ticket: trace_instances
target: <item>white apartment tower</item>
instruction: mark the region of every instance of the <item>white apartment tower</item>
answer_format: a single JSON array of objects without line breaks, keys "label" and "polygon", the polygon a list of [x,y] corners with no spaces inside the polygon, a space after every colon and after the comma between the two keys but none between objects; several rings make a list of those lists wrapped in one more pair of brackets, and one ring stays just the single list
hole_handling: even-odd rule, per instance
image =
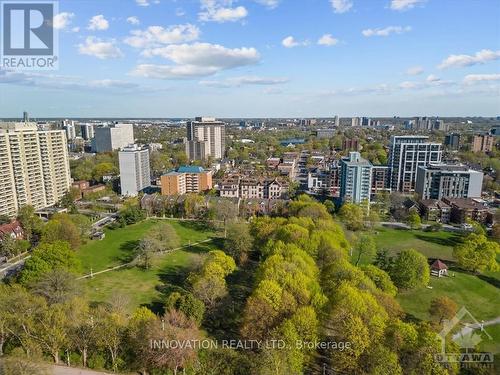
[{"label": "white apartment tower", "polygon": [[66,136],[64,130],[38,131],[35,123],[22,123],[6,122],[0,124],[0,176],[0,214],[14,217],[19,209],[25,205],[32,205],[36,210],[56,204],[69,189],[71,182]]},{"label": "white apartment tower", "polygon": [[119,123],[112,126],[98,127],[94,129],[94,137],[92,141],[92,148],[95,153],[109,152],[120,149],[134,143],[134,139],[133,124],[130,124]]},{"label": "white apartment tower", "polygon": [[62,121],[62,127],[65,131],[66,133],[66,137],[68,141],[71,141],[76,138],[76,132],[75,121],[66,119]]},{"label": "white apartment tower", "polygon": [[189,121],[187,124],[187,136],[186,151],[187,155],[190,160],[206,160],[209,156],[215,159],[220,159],[224,157],[225,149],[225,124],[220,121],[216,121],[215,118],[198,117],[193,121]]},{"label": "white apartment tower", "polygon": [[390,186],[392,191],[397,191],[405,193],[409,193],[414,192],[415,188],[416,178],[418,168],[422,166],[427,166],[431,164],[436,164],[441,162],[442,154],[442,145],[439,143],[433,143],[428,141],[429,137],[425,136],[392,136],[390,143],[389,161],[390,177]]},{"label": "white apartment tower", "polygon": [[139,146],[134,144],[123,147],[119,153],[120,180],[121,188],[121,194],[127,196],[136,196],[138,192],[151,185],[151,178],[149,152],[148,148],[142,148]]}]

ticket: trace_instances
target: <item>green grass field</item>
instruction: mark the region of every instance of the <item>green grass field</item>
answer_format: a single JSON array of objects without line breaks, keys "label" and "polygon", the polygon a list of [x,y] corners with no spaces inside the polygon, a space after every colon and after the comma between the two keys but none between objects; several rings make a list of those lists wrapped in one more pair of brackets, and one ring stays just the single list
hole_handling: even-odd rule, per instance
[{"label": "green grass field", "polygon": [[[221,246],[221,241],[215,237],[215,233],[209,230],[199,223],[187,221],[168,221],[175,229],[181,239],[181,245],[193,244],[214,237],[213,241],[191,246],[165,254],[159,254],[154,258],[152,267],[147,270],[137,267],[127,267],[97,275],[92,279],[87,279],[80,281],[86,285],[87,294],[92,302],[106,302],[117,296],[122,296],[127,302],[129,311],[141,305],[147,305],[158,311],[163,292],[170,287],[175,286],[182,287],[186,277],[202,260],[206,252]],[[136,224],[113,230],[105,230],[106,238],[101,241],[91,241],[81,248],[78,253],[85,274],[89,273],[91,266],[94,272],[126,263],[133,259],[137,243],[150,228],[158,222],[147,220]]]},{"label": "green grass field", "polygon": [[[426,232],[418,230],[411,230],[397,229],[381,227],[377,228],[373,236],[378,248],[388,250],[391,255],[395,255],[403,250],[412,248],[420,252],[429,258],[438,258],[445,261],[449,261],[453,260],[452,252],[454,246],[460,241],[461,236],[457,234],[443,231],[437,232]],[[374,260],[372,258],[362,257],[360,263],[363,264],[370,263]],[[358,258],[355,250],[353,254],[353,259]]]},{"label": "green grass field", "polygon": [[[88,274],[91,267],[94,272],[102,270],[128,262],[132,259],[137,245],[139,241],[145,234],[150,229],[160,221],[146,220],[139,223],[112,230],[105,229],[106,237],[100,241],[96,240],[88,242],[78,250],[78,256],[82,264],[83,273]],[[215,234],[199,223],[190,221],[179,221],[169,220],[163,221],[172,225],[181,239],[181,245],[198,242],[207,239]]]}]

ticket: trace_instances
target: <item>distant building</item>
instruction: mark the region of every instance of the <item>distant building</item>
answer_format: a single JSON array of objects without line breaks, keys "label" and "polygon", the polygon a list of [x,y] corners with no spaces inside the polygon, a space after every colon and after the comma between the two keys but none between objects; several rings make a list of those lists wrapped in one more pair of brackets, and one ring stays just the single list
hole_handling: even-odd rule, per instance
[{"label": "distant building", "polygon": [[201,167],[197,166],[182,166],[175,170],[161,176],[161,194],[166,196],[179,195],[190,193],[197,193],[209,190],[213,188],[212,177],[212,172],[209,170],[205,170]]},{"label": "distant building", "polygon": [[495,141],[495,137],[491,135],[485,134],[483,135],[474,135],[472,142],[471,151],[474,152],[490,152],[494,149]]},{"label": "distant building", "polygon": [[189,121],[187,124],[187,131],[186,154],[190,160],[205,160],[209,157],[216,159],[220,159],[224,157],[225,151],[226,139],[225,124],[220,121],[216,121],[215,118],[202,117],[198,117],[193,121]]},{"label": "distant building", "polygon": [[350,152],[349,157],[341,159],[340,188],[340,197],[343,202],[360,203],[365,202],[369,202],[372,182],[372,164],[367,160],[362,158],[359,152]]},{"label": "distant building", "polygon": [[92,124],[82,124],[80,125],[81,135],[84,140],[90,140],[94,138],[95,136],[94,125]]},{"label": "distant building", "polygon": [[67,142],[65,134],[63,130],[38,131],[35,123],[29,122],[0,122],[0,215],[14,217],[21,206],[30,205],[37,209],[43,208],[54,205],[60,200],[69,189],[71,182]]},{"label": "distant building", "polygon": [[342,150],[345,151],[359,151],[359,140],[354,138],[345,138],[342,143]]},{"label": "distant building", "polygon": [[293,138],[291,139],[287,139],[280,141],[280,144],[283,146],[291,147],[292,146],[298,145],[305,144],[305,139],[297,138]]},{"label": "distant building", "polygon": [[419,194],[422,199],[440,199],[444,197],[455,198],[464,198],[481,197],[482,184],[483,180],[483,173],[469,169],[468,167],[461,165],[448,165],[441,164],[437,165],[420,166],[417,171],[415,192]]},{"label": "distant building", "polygon": [[420,212],[421,216],[427,221],[434,221],[446,224],[450,222],[451,214],[451,207],[447,204],[441,200],[431,199],[424,199],[419,202]]},{"label": "distant building", "polygon": [[351,125],[352,127],[356,127],[361,126],[362,122],[362,118],[358,117],[353,117],[351,120]]},{"label": "distant building", "polygon": [[134,143],[134,136],[133,125],[131,124],[118,123],[112,126],[100,127],[95,128],[94,131],[95,135],[92,141],[92,148],[95,153],[109,152],[120,149]]},{"label": "distant building", "polygon": [[315,119],[303,119],[300,121],[300,125],[303,126],[312,126],[316,124],[317,122],[317,120]]},{"label": "distant building", "polygon": [[374,195],[380,192],[386,191],[390,191],[390,172],[388,166],[382,165],[374,165],[372,169],[372,181],[371,194]]},{"label": "distant building", "polygon": [[459,133],[452,133],[445,136],[445,138],[444,145],[448,148],[452,150],[457,150],[460,148],[460,144],[461,136]]},{"label": "distant building", "polygon": [[66,133],[66,137],[68,141],[72,141],[75,137],[76,139],[76,132],[75,121],[66,119],[62,121],[62,127],[65,131]]},{"label": "distant building", "polygon": [[462,224],[470,220],[476,221],[484,224],[491,223],[493,217],[492,213],[488,209],[488,207],[479,200],[470,198],[443,198],[443,201],[451,207],[450,222]]},{"label": "distant building", "polygon": [[26,111],[24,111],[23,114],[23,122],[29,122],[30,120],[29,113]]},{"label": "distant building", "polygon": [[334,118],[334,125],[335,127],[339,127],[340,123],[340,119],[338,115],[337,114]]},{"label": "distant building", "polygon": [[333,129],[319,129],[317,130],[316,131],[316,137],[321,139],[324,138],[332,138],[335,134],[335,130]]},{"label": "distant building", "polygon": [[149,150],[134,144],[122,148],[119,152],[120,182],[121,188],[121,194],[125,196],[135,196],[142,190],[147,187],[151,186],[151,176],[150,167]]},{"label": "distant building", "polygon": [[390,186],[392,191],[399,191],[405,193],[413,192],[415,188],[416,176],[417,170],[419,166],[426,166],[433,163],[440,163],[442,158],[442,153],[441,144],[429,142],[427,136],[391,136],[388,165],[390,170]]}]

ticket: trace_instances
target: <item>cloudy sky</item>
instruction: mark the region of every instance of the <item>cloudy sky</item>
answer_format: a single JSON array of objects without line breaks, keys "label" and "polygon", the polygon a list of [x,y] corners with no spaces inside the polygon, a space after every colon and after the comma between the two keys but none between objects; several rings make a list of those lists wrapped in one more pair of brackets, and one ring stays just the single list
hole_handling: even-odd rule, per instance
[{"label": "cloudy sky", "polygon": [[190,117],[198,115],[211,115],[221,117],[272,117],[340,116],[500,115],[500,2],[496,0],[61,0],[53,25],[58,31],[60,43],[59,70],[48,72],[19,72],[0,70],[0,117],[18,116],[25,110],[35,117]]}]

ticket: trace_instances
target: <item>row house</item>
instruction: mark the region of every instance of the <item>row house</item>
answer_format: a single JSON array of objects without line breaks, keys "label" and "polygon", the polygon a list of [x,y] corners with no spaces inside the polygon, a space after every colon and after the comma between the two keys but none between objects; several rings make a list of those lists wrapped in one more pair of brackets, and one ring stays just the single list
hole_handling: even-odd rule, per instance
[{"label": "row house", "polygon": [[258,199],[278,199],[286,196],[288,189],[288,185],[276,178],[270,179],[242,178],[238,176],[233,176],[221,182],[218,187],[219,193],[221,197],[229,198]]},{"label": "row house", "polygon": [[467,220],[473,220],[485,224],[493,222],[493,215],[485,204],[480,199],[466,198],[443,198],[442,200],[451,207],[450,220],[451,222],[461,224],[467,222]]}]

